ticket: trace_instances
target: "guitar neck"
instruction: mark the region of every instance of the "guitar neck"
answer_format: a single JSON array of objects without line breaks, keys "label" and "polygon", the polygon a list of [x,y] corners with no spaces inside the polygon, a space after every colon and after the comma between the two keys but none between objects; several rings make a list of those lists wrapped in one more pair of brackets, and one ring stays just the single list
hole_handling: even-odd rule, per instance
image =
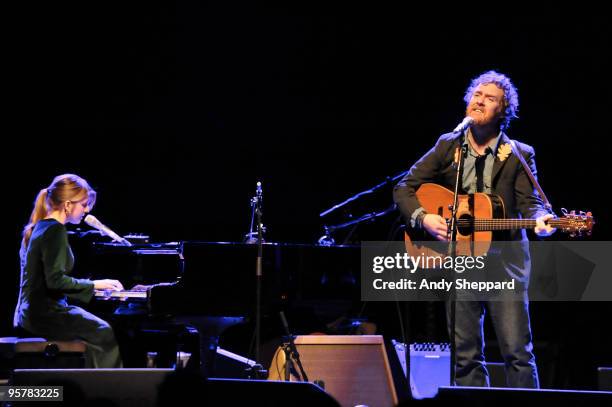
[{"label": "guitar neck", "polygon": [[[536,219],[475,219],[468,221],[471,227],[473,225],[475,231],[488,231],[503,230],[526,229],[531,229],[536,227]],[[562,227],[566,222],[560,219],[552,219],[547,221],[548,224],[555,228]],[[459,221],[459,226],[461,226],[462,220]]]}]

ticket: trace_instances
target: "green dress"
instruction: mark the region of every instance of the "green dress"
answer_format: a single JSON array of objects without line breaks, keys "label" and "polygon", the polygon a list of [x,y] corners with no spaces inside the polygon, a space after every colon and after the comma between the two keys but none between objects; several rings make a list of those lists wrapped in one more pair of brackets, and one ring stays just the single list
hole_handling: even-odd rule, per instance
[{"label": "green dress", "polygon": [[86,303],[91,300],[95,287],[91,280],[74,278],[69,276],[74,264],[74,257],[68,242],[66,227],[54,219],[45,219],[38,222],[34,227],[29,244],[25,253],[21,253],[21,277],[19,298],[14,317],[14,325],[21,327],[32,334],[42,336],[50,340],[65,340],[80,339],[87,342],[87,363],[89,367],[112,368],[121,366],[121,360],[117,343],[112,329],[107,322],[77,306],[67,304],[69,299]]}]

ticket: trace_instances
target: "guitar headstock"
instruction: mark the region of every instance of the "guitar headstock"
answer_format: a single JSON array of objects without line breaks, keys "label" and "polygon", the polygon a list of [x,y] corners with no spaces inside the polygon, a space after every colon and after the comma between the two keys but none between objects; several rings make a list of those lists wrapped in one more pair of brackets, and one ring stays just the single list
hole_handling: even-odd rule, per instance
[{"label": "guitar headstock", "polygon": [[581,211],[577,213],[573,210],[569,212],[564,208],[560,208],[564,216],[558,220],[562,222],[559,227],[563,232],[569,233],[569,237],[575,237],[590,236],[592,232],[592,228],[595,223],[591,212],[587,212]]}]

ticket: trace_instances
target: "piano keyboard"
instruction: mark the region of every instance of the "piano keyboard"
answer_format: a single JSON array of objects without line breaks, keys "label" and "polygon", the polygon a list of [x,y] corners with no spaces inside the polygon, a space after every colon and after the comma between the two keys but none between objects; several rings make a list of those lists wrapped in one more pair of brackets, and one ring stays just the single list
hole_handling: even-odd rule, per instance
[{"label": "piano keyboard", "polygon": [[108,298],[113,299],[113,298],[118,299],[147,299],[148,294],[147,291],[135,291],[125,290],[121,291],[105,290],[95,290],[95,297],[104,299]]}]

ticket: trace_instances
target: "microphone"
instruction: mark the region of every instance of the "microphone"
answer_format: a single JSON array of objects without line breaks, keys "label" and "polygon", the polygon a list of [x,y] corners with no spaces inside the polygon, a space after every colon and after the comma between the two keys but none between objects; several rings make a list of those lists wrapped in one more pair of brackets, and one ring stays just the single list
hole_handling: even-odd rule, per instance
[{"label": "microphone", "polygon": [[256,185],[256,195],[260,200],[262,197],[262,184],[259,180]]},{"label": "microphone", "polygon": [[467,129],[469,127],[470,127],[474,120],[471,116],[466,116],[460,124],[456,126],[456,127],[453,131],[453,133],[460,133]]},{"label": "microphone", "polygon": [[84,218],[84,222],[88,225],[100,231],[104,235],[110,236],[113,240],[118,242],[126,246],[133,246],[130,242],[124,238],[118,235],[109,228],[100,222],[95,216],[89,214]]},{"label": "microphone", "polygon": [[263,202],[263,193],[262,184],[259,180],[256,184],[256,194],[254,199],[257,206],[258,210],[261,210]]}]

